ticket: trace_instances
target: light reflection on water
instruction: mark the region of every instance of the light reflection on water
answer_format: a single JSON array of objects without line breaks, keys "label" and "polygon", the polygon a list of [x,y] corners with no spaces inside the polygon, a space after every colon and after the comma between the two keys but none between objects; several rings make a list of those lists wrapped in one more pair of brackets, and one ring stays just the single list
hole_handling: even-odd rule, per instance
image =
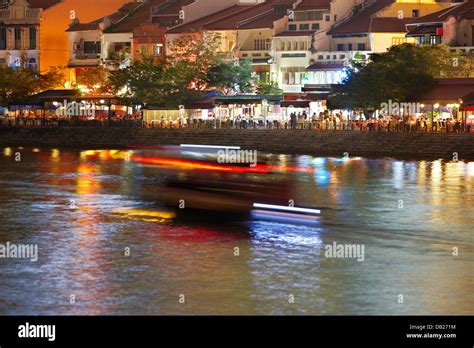
[{"label": "light reflection on water", "polygon": [[[182,221],[156,201],[161,184],[169,174],[127,162],[127,151],[74,151],[59,149],[4,148],[0,160],[0,244],[7,241],[39,245],[39,262],[0,259],[0,314],[474,314],[472,284],[474,268],[473,243],[474,219],[473,205],[474,163],[435,161],[407,161],[383,159],[293,157],[282,155],[267,156],[276,165],[294,165],[317,168],[314,174],[288,174],[288,179],[294,183],[292,200],[298,205],[323,208],[320,224],[312,226],[295,225],[255,220],[205,219]],[[348,259],[331,259],[324,257],[324,246],[333,242],[365,245],[365,262]],[[179,305],[179,294],[186,294],[186,305]],[[397,304],[398,294],[404,294],[405,304]],[[459,256],[452,257],[453,247],[459,248]],[[21,152],[21,162],[15,162],[15,154]],[[70,304],[70,295],[75,295],[76,303]],[[295,296],[294,304],[287,301],[290,295]],[[182,172],[180,176],[185,180],[190,173]]]}]

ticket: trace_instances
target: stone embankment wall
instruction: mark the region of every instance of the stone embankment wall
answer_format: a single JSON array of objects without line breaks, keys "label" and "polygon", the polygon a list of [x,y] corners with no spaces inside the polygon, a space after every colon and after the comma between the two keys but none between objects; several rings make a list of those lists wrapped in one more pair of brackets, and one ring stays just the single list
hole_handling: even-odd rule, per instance
[{"label": "stone embankment wall", "polygon": [[358,132],[317,132],[309,130],[200,129],[153,129],[131,128],[84,128],[74,127],[68,128],[46,127],[0,128],[0,145],[5,146],[71,147],[96,149],[103,148],[124,148],[131,145],[141,145],[145,146],[191,144],[238,146],[247,149],[276,153],[343,156],[346,152],[350,156],[391,157],[421,159],[442,159],[451,160],[456,152],[459,159],[474,160],[474,134],[438,134]]}]

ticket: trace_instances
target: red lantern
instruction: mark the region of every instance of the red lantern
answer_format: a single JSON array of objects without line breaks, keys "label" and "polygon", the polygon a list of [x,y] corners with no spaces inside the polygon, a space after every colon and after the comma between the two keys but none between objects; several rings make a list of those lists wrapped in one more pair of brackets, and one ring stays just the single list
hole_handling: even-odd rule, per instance
[{"label": "red lantern", "polygon": [[437,28],[436,31],[436,35],[439,36],[443,36],[443,28]]}]

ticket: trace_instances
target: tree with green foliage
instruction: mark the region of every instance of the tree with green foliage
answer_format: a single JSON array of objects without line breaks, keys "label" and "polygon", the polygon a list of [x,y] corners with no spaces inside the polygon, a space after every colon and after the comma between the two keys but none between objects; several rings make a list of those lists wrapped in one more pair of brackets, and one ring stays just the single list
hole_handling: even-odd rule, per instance
[{"label": "tree with green foliage", "polygon": [[112,91],[112,87],[109,80],[110,74],[110,70],[104,67],[98,67],[94,68],[91,68],[84,71],[78,73],[76,77],[76,85],[85,87],[88,92],[80,91],[86,94],[92,96],[96,96],[106,94],[110,94]]},{"label": "tree with green foliage", "polygon": [[21,101],[34,94],[50,89],[56,88],[62,86],[64,83],[64,76],[59,69],[52,69],[49,71],[44,73],[40,73],[31,68],[21,67],[16,67],[0,66],[0,103],[3,104],[14,101]]},{"label": "tree with green foliage", "polygon": [[281,95],[283,94],[283,90],[279,88],[278,84],[274,82],[266,82],[259,79],[256,84],[255,89],[256,93],[260,95]]},{"label": "tree with green foliage", "polygon": [[256,79],[252,73],[251,60],[243,60],[237,63],[233,60],[227,59],[227,60],[219,62],[209,69],[207,76],[208,85],[219,90],[222,94],[227,95],[238,93],[249,93],[253,91]]},{"label": "tree with green foliage", "polygon": [[219,90],[222,94],[247,93],[253,90],[253,79],[250,61],[241,61],[237,65],[230,55],[220,51],[221,39],[218,34],[202,33],[192,33],[175,39],[169,48],[170,52],[167,56],[159,60],[144,56],[142,60],[136,60],[128,67],[114,72],[110,78],[110,82],[115,92],[126,91],[124,96],[135,103],[150,103],[175,107],[195,101],[204,96],[205,92],[209,90]]},{"label": "tree with green foliage", "polygon": [[404,44],[391,47],[387,52],[371,54],[370,62],[366,64],[353,62],[347,69],[347,76],[342,85],[336,87],[334,96],[329,100],[330,108],[367,109],[377,109],[382,103],[392,100],[398,102],[416,101],[423,93],[434,85],[436,78],[461,77],[470,76],[469,66],[465,57],[453,52],[446,46],[418,46],[410,44]]},{"label": "tree with green foliage", "polygon": [[163,85],[164,77],[164,66],[162,63],[156,64],[154,57],[144,57],[143,59],[134,61],[129,67],[114,72],[110,75],[108,80],[112,91],[117,94],[121,92],[124,98],[135,104],[145,103],[158,103],[162,102],[163,93],[166,93],[166,89]]}]

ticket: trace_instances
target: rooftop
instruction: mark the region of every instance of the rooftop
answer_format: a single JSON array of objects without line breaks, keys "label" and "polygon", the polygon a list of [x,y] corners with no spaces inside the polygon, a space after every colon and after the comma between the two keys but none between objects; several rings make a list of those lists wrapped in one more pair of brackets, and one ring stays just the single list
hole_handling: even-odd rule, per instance
[{"label": "rooftop", "polygon": [[141,3],[135,2],[130,2],[125,4],[117,11],[109,15],[87,23],[81,23],[77,20],[75,23],[71,24],[67,30],[67,32],[84,31],[95,30],[99,30],[99,24],[108,19],[110,22],[110,24],[114,25],[123,19],[128,16],[137,8],[141,5]]},{"label": "rooftop", "polygon": [[286,31],[275,35],[274,37],[294,37],[309,36],[313,35],[316,31],[314,30],[310,30],[312,31]]},{"label": "rooftop", "polygon": [[295,11],[320,10],[329,10],[330,8],[331,0],[303,0],[300,4],[296,6]]},{"label": "rooftop", "polygon": [[330,35],[339,34],[358,33],[365,32],[370,32],[372,24],[373,17],[380,11],[389,6],[393,4],[397,0],[379,0],[368,6],[363,8],[356,13],[346,21],[332,28],[329,32]]},{"label": "rooftop", "polygon": [[411,25],[426,24],[430,24],[441,23],[446,21],[453,16],[459,19],[474,19],[474,0],[469,0],[460,4],[456,4],[453,6],[418,18],[412,21]]},{"label": "rooftop", "polygon": [[181,10],[183,6],[187,6],[197,1],[195,0],[167,0],[161,4],[153,6],[152,11],[152,15],[155,16],[170,15],[174,15],[178,14]]},{"label": "rooftop", "polygon": [[273,28],[275,21],[282,18],[287,14],[283,11],[276,11],[274,7],[281,6],[290,6],[298,0],[267,0],[266,2],[254,5],[250,5],[238,4],[191,22],[180,25],[173,28],[168,31],[170,33],[181,33],[199,30],[224,30],[247,29],[254,29]]},{"label": "rooftop", "polygon": [[47,9],[61,2],[63,0],[27,0],[30,5],[31,8],[38,8]]}]

